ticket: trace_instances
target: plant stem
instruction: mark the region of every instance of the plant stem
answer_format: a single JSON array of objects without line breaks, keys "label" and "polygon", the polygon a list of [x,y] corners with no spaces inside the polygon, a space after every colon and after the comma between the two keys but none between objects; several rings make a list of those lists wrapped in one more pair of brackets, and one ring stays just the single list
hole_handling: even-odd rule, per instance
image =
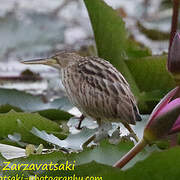
[{"label": "plant stem", "polygon": [[170,47],[171,47],[174,36],[176,33],[178,24],[178,20],[179,6],[179,0],[173,0],[173,13],[172,17],[171,30],[170,36],[169,49],[170,51]]},{"label": "plant stem", "polygon": [[114,167],[121,168],[125,166],[135,155],[136,157],[136,153],[137,154],[147,145],[147,141],[143,139],[137,143],[133,148],[118,161],[112,166]]}]

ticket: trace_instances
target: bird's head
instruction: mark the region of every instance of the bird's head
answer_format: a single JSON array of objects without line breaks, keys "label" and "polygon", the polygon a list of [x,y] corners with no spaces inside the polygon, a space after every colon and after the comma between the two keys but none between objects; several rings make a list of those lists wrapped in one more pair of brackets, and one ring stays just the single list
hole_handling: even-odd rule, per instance
[{"label": "bird's head", "polygon": [[73,52],[58,52],[60,53],[56,53],[53,57],[52,55],[50,58],[37,59],[22,61],[21,62],[25,64],[39,64],[48,65],[58,69],[65,68],[72,65],[80,59],[82,58],[81,56]]}]

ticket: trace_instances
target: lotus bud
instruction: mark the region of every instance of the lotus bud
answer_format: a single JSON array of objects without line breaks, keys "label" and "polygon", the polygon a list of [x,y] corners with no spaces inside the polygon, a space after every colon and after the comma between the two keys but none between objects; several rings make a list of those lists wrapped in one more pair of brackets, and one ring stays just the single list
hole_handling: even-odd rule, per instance
[{"label": "lotus bud", "polygon": [[175,98],[180,89],[179,87],[176,87],[176,88],[169,92],[160,102],[155,108],[152,113],[149,119],[148,123],[145,128],[144,133],[144,139],[145,139],[150,142],[149,143],[156,140],[156,139],[160,139],[167,135],[171,133],[173,133],[179,129],[180,130],[180,105],[180,99],[179,97]]},{"label": "lotus bud", "polygon": [[179,94],[180,90],[180,87],[176,87],[165,96],[154,109],[150,116],[149,120],[144,130],[144,134],[142,140],[137,143],[129,152],[118,161],[114,164],[114,167],[122,168],[125,165],[138,153],[148,144],[152,144],[155,141],[167,136],[167,135],[180,131],[180,98]]},{"label": "lotus bud", "polygon": [[167,65],[169,72],[171,72],[173,75],[175,80],[178,85],[180,84],[180,33],[176,33],[176,35],[175,35],[171,46],[169,52],[168,57],[168,61]]}]

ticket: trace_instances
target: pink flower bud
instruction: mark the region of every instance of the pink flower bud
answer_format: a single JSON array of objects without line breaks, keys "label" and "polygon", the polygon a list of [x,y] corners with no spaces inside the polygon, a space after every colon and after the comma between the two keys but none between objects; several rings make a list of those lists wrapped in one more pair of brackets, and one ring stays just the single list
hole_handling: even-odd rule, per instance
[{"label": "pink flower bud", "polygon": [[174,133],[178,131],[180,131],[180,95],[179,97],[180,91],[180,87],[176,87],[165,96],[154,109],[144,130],[144,134],[142,140],[137,143],[133,148],[118,161],[112,166],[116,167],[121,168],[125,165],[138,153],[148,144],[152,144],[153,142],[166,136],[170,133]]},{"label": "pink flower bud", "polygon": [[169,71],[174,74],[175,73],[180,73],[180,35],[179,33],[175,33],[177,34],[175,35],[170,49],[168,56],[168,61],[167,66]]},{"label": "pink flower bud", "polygon": [[149,119],[148,123],[145,128],[144,133],[144,139],[150,142],[164,137],[171,133],[176,133],[174,132],[180,131],[180,97],[177,97],[176,99],[177,94],[180,90],[180,87],[176,87],[176,88],[169,92],[160,102],[155,108],[152,113]]}]

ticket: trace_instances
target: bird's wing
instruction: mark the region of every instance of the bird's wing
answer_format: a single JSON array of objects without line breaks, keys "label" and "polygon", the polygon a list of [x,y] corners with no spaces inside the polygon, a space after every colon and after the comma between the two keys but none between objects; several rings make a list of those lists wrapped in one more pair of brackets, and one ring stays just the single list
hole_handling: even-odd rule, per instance
[{"label": "bird's wing", "polygon": [[105,100],[106,104],[109,104],[110,109],[109,110],[111,114],[117,114],[117,116],[119,112],[123,110],[125,114],[131,114],[129,118],[131,122],[130,123],[134,124],[135,122],[136,117],[135,117],[138,112],[135,99],[130,89],[129,85],[119,71],[115,68],[108,62],[101,59],[94,59],[92,56],[92,60],[84,61],[79,67],[79,71],[81,74],[84,84],[86,84],[86,92],[88,89],[90,95],[94,97],[98,98],[99,107],[104,105],[103,104]]},{"label": "bird's wing", "polygon": [[91,57],[92,59],[87,61],[83,61],[85,62],[79,66],[79,71],[81,74],[84,81],[95,88],[100,91],[102,91],[108,95],[106,96],[114,96],[119,97],[126,96],[130,98],[132,100],[131,101],[135,102],[135,99],[130,89],[129,85],[125,79],[120,72],[107,61],[101,59],[96,57],[97,58],[93,59],[95,57]]}]

